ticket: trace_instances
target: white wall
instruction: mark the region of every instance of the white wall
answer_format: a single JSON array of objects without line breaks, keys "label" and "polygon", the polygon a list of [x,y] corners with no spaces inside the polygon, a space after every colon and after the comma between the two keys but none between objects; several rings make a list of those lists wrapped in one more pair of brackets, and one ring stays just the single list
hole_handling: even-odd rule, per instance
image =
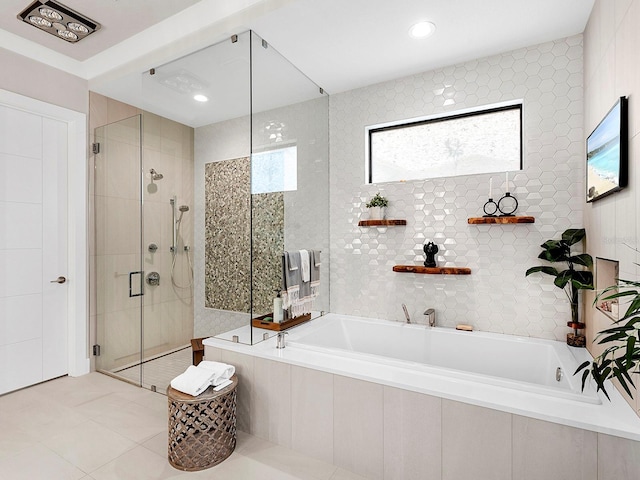
[{"label": "white wall", "polygon": [[88,82],[71,74],[56,69],[4,49],[0,47],[0,88],[24,95],[29,97],[84,113],[88,113]]},{"label": "white wall", "polygon": [[[406,303],[413,319],[424,323],[423,311],[430,307],[436,308],[439,325],[471,324],[481,330],[563,340],[568,332],[569,305],[562,291],[540,275],[524,278],[527,267],[538,264],[539,245],[570,227],[582,227],[584,178],[583,159],[583,87],[582,39],[579,35],[335,95],[330,98],[331,218],[331,311],[403,321],[401,303]],[[467,217],[481,216],[491,174],[365,186],[365,126],[379,123],[507,101],[524,98],[524,169],[513,177],[514,188],[510,189],[520,202],[519,214],[536,216],[535,225],[468,226]],[[393,273],[392,265],[424,263],[423,244],[432,239],[439,247],[439,266],[471,267],[471,276],[446,276]],[[390,199],[387,218],[405,218],[407,227],[373,228],[357,227],[359,218],[366,218],[364,203],[378,191]],[[503,191],[504,174],[493,176],[494,193]]]},{"label": "white wall", "polygon": [[[619,261],[620,278],[638,281],[639,273],[636,263],[640,261],[640,256],[634,249],[639,249],[637,228],[640,223],[640,210],[638,206],[640,171],[638,164],[640,153],[640,69],[637,55],[640,50],[640,2],[629,0],[611,2],[607,0],[597,0],[584,33],[584,48],[585,70],[584,74],[585,96],[585,135],[589,134],[620,96],[629,96],[629,186],[620,192],[584,206],[584,220],[588,235],[588,252],[593,256]],[[591,344],[597,332],[611,325],[611,321],[600,312],[592,308],[594,295],[589,295],[586,304],[587,342],[592,354],[599,355],[603,347]],[[636,391],[636,399],[627,401],[640,413],[640,402]]]}]

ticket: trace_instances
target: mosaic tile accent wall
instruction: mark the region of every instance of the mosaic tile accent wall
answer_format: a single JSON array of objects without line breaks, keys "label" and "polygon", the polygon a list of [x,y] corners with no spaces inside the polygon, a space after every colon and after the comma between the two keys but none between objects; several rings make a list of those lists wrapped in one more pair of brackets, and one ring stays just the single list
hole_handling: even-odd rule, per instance
[{"label": "mosaic tile accent wall", "polygon": [[[282,192],[254,195],[251,200],[250,165],[249,156],[226,161],[208,163],[205,168],[205,307],[210,308],[251,313],[251,271],[253,267],[253,311],[259,315],[272,311],[274,290],[280,289],[281,257],[284,246],[284,201]],[[251,265],[251,221],[254,226],[253,245],[254,257]]]},{"label": "mosaic tile accent wall", "polygon": [[[414,321],[425,323],[423,312],[430,307],[436,308],[438,325],[450,326],[465,322],[480,330],[563,340],[568,332],[569,305],[563,292],[540,274],[524,278],[527,267],[538,264],[539,245],[570,227],[581,227],[584,198],[583,72],[582,35],[578,35],[331,96],[330,118],[331,198],[331,310],[335,312],[404,321],[401,304],[405,302]],[[504,175],[477,175],[373,185],[365,185],[365,126],[494,103],[524,98],[524,169],[511,175],[513,193],[521,204],[517,213],[537,217],[534,225],[467,225],[467,218],[483,215],[482,207],[488,196],[489,178],[493,178],[494,195],[504,191]],[[392,272],[393,264],[423,264],[423,244],[432,239],[441,248],[437,256],[438,266],[471,267],[470,276],[422,275]],[[391,201],[386,217],[407,219],[407,227],[370,228],[358,227],[358,221],[366,216],[365,204],[378,190]]]},{"label": "mosaic tile accent wall", "polygon": [[284,249],[284,196],[283,191],[263,194],[256,194],[252,196],[253,258],[253,314],[257,316],[273,312],[273,300],[276,294],[275,290],[280,290],[282,282],[282,253]]},{"label": "mosaic tile accent wall", "polygon": [[[258,315],[271,312],[275,290],[281,287],[281,255],[284,249],[284,200],[282,192],[254,195],[251,199],[250,188],[250,161],[249,156],[231,160],[208,163],[205,168],[205,307],[215,309],[251,313],[251,296],[253,292],[253,312]],[[251,227],[253,221],[253,267],[251,263]],[[252,267],[254,290],[250,289]]]},{"label": "mosaic tile accent wall", "polygon": [[250,224],[250,162],[248,157],[224,161],[208,163],[205,168],[205,307],[249,313],[250,309],[250,239],[251,233]]}]

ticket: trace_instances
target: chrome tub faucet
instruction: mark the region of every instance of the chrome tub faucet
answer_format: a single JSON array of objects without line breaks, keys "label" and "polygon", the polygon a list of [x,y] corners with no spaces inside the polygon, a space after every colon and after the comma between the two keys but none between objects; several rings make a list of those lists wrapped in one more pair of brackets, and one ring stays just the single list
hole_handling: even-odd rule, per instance
[{"label": "chrome tub faucet", "polygon": [[431,327],[435,327],[436,325],[436,317],[435,310],[432,308],[428,308],[424,313],[424,314],[427,318],[429,326]]}]

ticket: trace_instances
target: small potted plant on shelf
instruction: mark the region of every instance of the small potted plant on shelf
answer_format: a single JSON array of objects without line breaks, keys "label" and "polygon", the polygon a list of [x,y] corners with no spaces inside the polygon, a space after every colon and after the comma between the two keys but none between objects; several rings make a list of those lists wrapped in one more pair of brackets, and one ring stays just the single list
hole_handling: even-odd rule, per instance
[{"label": "small potted plant on shelf", "polygon": [[388,205],[388,199],[380,195],[379,191],[366,205],[369,210],[369,220],[381,220],[385,218],[385,209]]},{"label": "small potted plant on shelf", "polygon": [[538,258],[554,263],[565,263],[567,268],[563,270],[559,270],[552,266],[537,266],[529,268],[526,272],[525,276],[539,272],[555,277],[554,284],[565,291],[571,305],[571,320],[567,323],[575,332],[567,334],[567,343],[572,346],[581,347],[587,346],[584,334],[579,334],[578,330],[584,329],[585,325],[579,321],[579,314],[578,291],[585,289],[593,290],[593,272],[586,270],[575,269],[576,265],[591,268],[593,264],[592,258],[588,253],[572,254],[571,247],[584,239],[586,234],[585,229],[569,229],[562,233],[561,240],[549,240],[542,244],[543,251],[539,254]]}]

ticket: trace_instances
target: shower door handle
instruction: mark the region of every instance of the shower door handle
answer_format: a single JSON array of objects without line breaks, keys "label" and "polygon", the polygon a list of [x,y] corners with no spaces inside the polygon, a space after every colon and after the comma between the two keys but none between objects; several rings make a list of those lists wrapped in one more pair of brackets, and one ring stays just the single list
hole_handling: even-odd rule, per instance
[{"label": "shower door handle", "polygon": [[[132,271],[134,272],[129,272],[129,297],[135,297],[144,295],[143,276],[144,272],[142,271]],[[140,278],[139,284],[140,286],[139,293],[133,293],[133,289],[132,284],[133,275],[140,275],[139,280]]]}]

